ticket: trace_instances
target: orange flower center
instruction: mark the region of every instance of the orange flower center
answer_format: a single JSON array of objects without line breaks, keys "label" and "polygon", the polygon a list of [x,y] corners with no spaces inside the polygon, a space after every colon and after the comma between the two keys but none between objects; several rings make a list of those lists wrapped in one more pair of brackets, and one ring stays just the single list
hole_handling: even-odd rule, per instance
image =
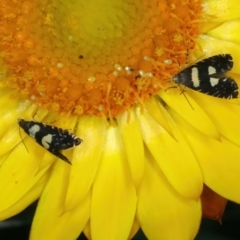
[{"label": "orange flower center", "polygon": [[198,21],[202,10],[200,1],[174,0],[142,0],[114,1],[101,0],[91,1],[87,0],[77,1],[41,0],[1,0],[0,19],[0,69],[4,86],[15,88],[26,98],[37,104],[57,112],[69,112],[76,115],[89,115],[115,117],[132,106],[143,101],[167,86],[171,77],[179,71],[179,63],[183,65],[186,60],[186,53],[195,47],[194,39],[199,35]]}]

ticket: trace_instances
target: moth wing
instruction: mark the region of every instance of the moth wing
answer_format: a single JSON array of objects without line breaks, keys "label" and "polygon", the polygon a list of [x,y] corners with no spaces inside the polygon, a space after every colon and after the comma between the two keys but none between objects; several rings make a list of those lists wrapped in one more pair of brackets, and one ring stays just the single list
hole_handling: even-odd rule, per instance
[{"label": "moth wing", "polygon": [[[192,80],[190,88],[201,92],[209,95],[221,98],[238,98],[238,86],[232,78],[224,76],[226,72],[232,69],[233,63],[232,56],[229,54],[222,54],[220,55],[216,55],[199,62],[190,67],[189,71],[192,71]],[[193,74],[194,72],[193,70],[198,73]],[[194,87],[194,83],[196,83],[195,85]]]},{"label": "moth wing", "polygon": [[208,69],[214,68],[216,73],[224,73],[232,69],[233,67],[233,60],[231,55],[229,54],[218,54],[220,55],[215,55],[211,57],[205,59],[194,64],[196,66],[200,69],[202,68],[207,69],[210,74],[212,72]]},{"label": "moth wing", "polygon": [[198,86],[200,87],[193,89],[205,94],[216,97],[221,98],[227,98],[229,99],[238,97],[238,86],[235,81],[231,78],[227,77],[223,77],[221,78],[210,78],[209,81],[203,82],[201,82],[201,86]]},{"label": "moth wing", "polygon": [[225,73],[232,69],[233,65],[233,60],[231,55],[229,54],[219,54],[221,55],[216,55],[200,61],[189,67],[189,72],[191,72],[193,78],[194,73],[198,75],[198,77],[201,81],[201,83],[208,82],[210,81],[210,77],[216,77],[220,78],[225,76]]},{"label": "moth wing", "polygon": [[238,86],[237,84],[232,78],[228,77],[222,77],[220,78],[210,78],[210,80],[211,88],[208,89],[208,93],[207,91],[206,94],[217,97],[222,98],[227,98],[229,99],[238,97]]},{"label": "moth wing", "polygon": [[57,157],[68,163],[68,164],[72,165],[72,163],[68,160],[66,156],[65,157],[62,153],[55,149],[48,149],[49,153],[50,152]]},{"label": "moth wing", "polygon": [[55,149],[59,151],[61,150],[65,150],[71,148],[75,146],[74,143],[74,139],[72,135],[70,133],[66,132],[63,134],[60,133],[56,135],[53,135],[53,141],[51,143],[51,149]]}]

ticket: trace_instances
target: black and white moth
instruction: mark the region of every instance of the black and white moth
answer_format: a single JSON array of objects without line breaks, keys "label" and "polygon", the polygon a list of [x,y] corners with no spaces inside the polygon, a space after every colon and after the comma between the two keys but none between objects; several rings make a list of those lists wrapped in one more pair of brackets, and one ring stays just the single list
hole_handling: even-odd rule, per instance
[{"label": "black and white moth", "polygon": [[68,149],[74,147],[78,145],[82,142],[82,139],[74,135],[66,130],[53,126],[41,123],[41,122],[30,121],[26,121],[23,119],[18,119],[18,123],[21,128],[40,145],[46,149],[48,151],[59,158],[68,163],[71,164],[71,162],[59,151]]},{"label": "black and white moth", "polygon": [[227,72],[232,69],[233,65],[233,60],[231,54],[219,54],[221,55],[216,55],[203,60],[196,63],[188,67],[177,74],[172,78],[172,81],[177,84],[181,84],[187,87],[192,89],[203,93],[208,95],[220,98],[238,98],[238,86],[236,82],[231,78],[226,76]]}]

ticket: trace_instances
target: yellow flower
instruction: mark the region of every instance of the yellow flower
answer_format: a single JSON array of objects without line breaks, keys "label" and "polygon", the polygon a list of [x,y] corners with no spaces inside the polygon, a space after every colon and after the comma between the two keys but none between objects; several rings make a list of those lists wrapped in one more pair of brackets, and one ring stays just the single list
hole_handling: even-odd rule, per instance
[{"label": "yellow flower", "polygon": [[[168,88],[175,85],[169,80],[179,71],[179,63],[184,66],[187,57],[189,63],[215,54],[228,53],[233,56],[234,66],[231,74],[238,84],[240,71],[239,22],[240,11],[237,0],[172,0],[86,1],[2,0],[0,11],[0,77],[1,81],[0,96],[0,165],[0,219],[3,220],[21,211],[36,199],[40,198],[31,231],[30,239],[76,239],[82,230],[90,239],[130,239],[141,227],[148,239],[193,239],[198,231],[201,218],[201,195],[203,183],[222,196],[236,202],[240,201],[239,183],[240,165],[240,132],[239,127],[240,109],[238,100],[216,98],[188,89],[182,94],[180,88]],[[27,151],[19,134],[18,117],[32,122],[33,114],[38,122],[56,121],[52,125],[67,129],[83,139],[82,144],[64,153],[73,165],[68,165],[39,145],[29,136],[23,135]]]}]

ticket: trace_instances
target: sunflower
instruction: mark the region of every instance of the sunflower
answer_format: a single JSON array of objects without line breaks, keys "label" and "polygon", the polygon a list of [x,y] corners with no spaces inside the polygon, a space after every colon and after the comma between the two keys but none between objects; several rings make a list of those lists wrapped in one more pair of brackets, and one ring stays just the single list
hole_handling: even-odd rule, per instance
[{"label": "sunflower", "polygon": [[[238,1],[230,0],[157,0],[100,1],[17,0],[2,0],[0,11],[0,126],[1,143],[0,148],[0,219],[4,220],[20,212],[35,200],[39,199],[29,239],[75,239],[83,231],[89,239],[131,239],[141,226],[148,239],[192,239],[196,236],[202,216],[200,198],[204,184],[221,196],[236,202],[240,201],[239,183],[240,165],[240,132],[239,128],[240,110],[238,99],[220,99],[189,89],[182,91],[170,80],[180,71],[180,66],[217,54],[231,54],[234,60],[234,66],[230,76],[238,83],[240,70],[238,33],[240,26]],[[68,164],[52,154],[26,134],[19,134],[18,118],[33,122],[33,116],[36,121],[49,124],[73,133],[83,140],[83,144],[63,152],[72,165]]]}]

